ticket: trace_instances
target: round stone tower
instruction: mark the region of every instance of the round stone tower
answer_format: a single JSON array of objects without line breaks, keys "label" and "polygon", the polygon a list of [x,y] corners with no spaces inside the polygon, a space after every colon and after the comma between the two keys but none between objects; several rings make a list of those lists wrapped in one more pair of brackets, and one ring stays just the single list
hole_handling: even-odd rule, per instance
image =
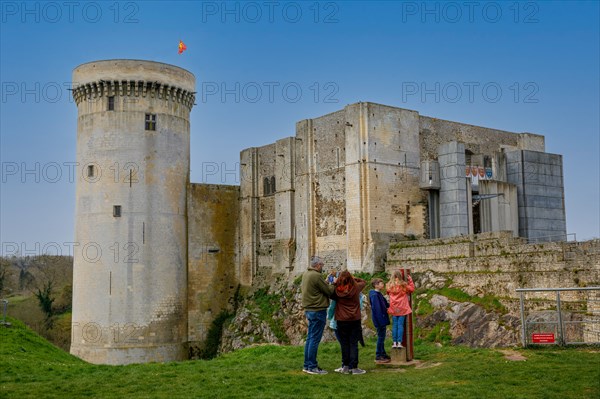
[{"label": "round stone tower", "polygon": [[187,236],[186,193],[189,179],[190,139],[190,111],[194,104],[195,76],[182,68],[155,62],[135,60],[104,60],[79,65],[73,72],[73,96],[78,108],[77,151],[78,173],[76,195],[72,330],[71,353],[89,362],[105,364],[122,364],[179,360],[187,358],[186,344],[187,340]]}]

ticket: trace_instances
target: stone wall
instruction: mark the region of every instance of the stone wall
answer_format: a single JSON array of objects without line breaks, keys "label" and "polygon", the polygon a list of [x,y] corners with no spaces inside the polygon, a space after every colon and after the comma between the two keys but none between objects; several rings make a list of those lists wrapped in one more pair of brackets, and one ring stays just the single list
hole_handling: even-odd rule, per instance
[{"label": "stone wall", "polygon": [[475,154],[486,154],[490,155],[502,148],[515,149],[523,149],[543,152],[545,147],[544,136],[530,133],[514,133],[496,129],[476,126],[458,122],[444,120],[420,115],[419,120],[421,159],[437,159],[437,148],[444,143],[451,141],[456,141],[464,143],[467,150]]},{"label": "stone wall", "polygon": [[439,195],[440,199],[440,237],[451,237],[463,235],[468,235],[470,230],[470,212],[468,198],[470,191],[466,181],[462,176],[465,169],[465,145],[454,141],[440,145],[439,149],[440,179],[441,186]]},{"label": "stone wall", "polygon": [[507,164],[507,180],[517,186],[518,192],[519,218],[519,236],[535,241],[557,241],[566,239],[566,221],[564,201],[564,189],[562,159],[561,155],[532,151],[521,150],[506,152]]},{"label": "stone wall", "polygon": [[[429,272],[452,280],[452,286],[460,288],[472,295],[482,295],[487,294],[510,300],[518,299],[517,288],[544,288],[600,286],[600,241],[533,243],[528,245],[524,239],[513,237],[511,232],[499,232],[445,239],[414,241],[403,241],[390,245],[386,267],[387,273],[399,268],[413,269],[413,273]],[[539,298],[546,298],[548,294],[540,294]]]},{"label": "stone wall", "polygon": [[420,154],[419,149],[419,117],[417,112],[373,103],[363,103],[360,116],[362,135],[366,140],[361,144],[365,147],[362,161],[365,171],[363,192],[366,222],[365,229],[367,244],[367,252],[363,257],[360,270],[370,272],[381,271],[390,239],[399,234],[423,237],[425,230],[424,214],[426,209],[426,195],[419,187]]},{"label": "stone wall", "polygon": [[211,324],[219,313],[232,310],[234,294],[240,279],[236,265],[238,261],[239,209],[239,187],[233,186],[202,184],[189,184],[188,189],[188,338],[191,345],[205,340]]}]

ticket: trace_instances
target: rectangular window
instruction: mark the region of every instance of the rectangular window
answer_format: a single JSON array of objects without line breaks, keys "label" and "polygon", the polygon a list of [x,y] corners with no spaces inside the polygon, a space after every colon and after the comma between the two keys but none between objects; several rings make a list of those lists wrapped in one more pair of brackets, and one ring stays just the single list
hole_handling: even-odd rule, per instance
[{"label": "rectangular window", "polygon": [[88,165],[87,168],[87,176],[90,177],[94,177],[94,165]]},{"label": "rectangular window", "polygon": [[110,111],[114,111],[114,96],[109,96],[108,99],[108,110]]},{"label": "rectangular window", "polygon": [[113,208],[113,217],[121,217],[121,206],[119,205],[114,205]]},{"label": "rectangular window", "polygon": [[270,176],[272,177],[264,177],[263,182],[263,196],[267,196],[275,194],[276,190],[276,183],[275,176]]},{"label": "rectangular window", "polygon": [[145,114],[145,130],[155,131],[156,129],[156,114]]}]

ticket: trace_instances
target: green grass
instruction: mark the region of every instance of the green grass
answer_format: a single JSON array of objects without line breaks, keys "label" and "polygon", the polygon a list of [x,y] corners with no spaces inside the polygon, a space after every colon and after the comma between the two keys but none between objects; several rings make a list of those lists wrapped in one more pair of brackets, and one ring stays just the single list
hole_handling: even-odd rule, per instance
[{"label": "green grass", "polygon": [[340,375],[331,371],[340,364],[339,346],[335,343],[322,344],[319,351],[319,365],[331,372],[326,376],[314,376],[301,373],[303,348],[299,346],[263,346],[241,350],[210,360],[122,366],[104,366],[88,364],[54,347],[25,327],[21,322],[11,319],[13,328],[0,328],[0,397],[13,398],[94,397],[111,398],[173,398],[186,397],[209,398],[353,398],[398,397],[427,398],[598,398],[600,394],[600,353],[598,349],[549,347],[535,350],[518,350],[528,361],[508,362],[498,350],[474,349],[462,347],[437,347],[428,343],[415,346],[416,357],[426,367],[376,368],[373,362],[375,342],[368,340],[366,348],[360,348],[360,365],[369,372],[363,376]]},{"label": "green grass", "polygon": [[[450,323],[446,321],[437,323],[432,329],[415,329],[416,340],[422,339],[427,342],[433,343],[437,342],[446,345],[450,344],[452,337],[450,333]],[[423,335],[423,338],[419,338]],[[416,343],[420,343],[419,341]]]},{"label": "green grass", "polygon": [[413,299],[417,304],[417,315],[428,315],[432,313],[434,309],[428,303],[434,294],[442,295],[453,301],[460,302],[470,302],[478,305],[482,307],[488,312],[492,311],[502,314],[506,314],[508,311],[505,306],[501,304],[499,300],[494,296],[486,295],[482,297],[476,296],[472,296],[460,289],[448,287],[449,283],[448,281],[446,286],[440,289],[432,289],[428,290],[422,289],[417,289],[413,295],[413,298],[418,298],[418,296],[424,293],[426,294],[426,298]]},{"label": "green grass", "polygon": [[482,297],[476,296],[472,296],[459,289],[455,288],[445,287],[439,290],[439,294],[447,297],[448,299],[459,302],[471,302],[481,306],[488,311],[495,311],[503,314],[507,313],[506,307],[499,302],[497,298],[489,295],[485,295]]}]

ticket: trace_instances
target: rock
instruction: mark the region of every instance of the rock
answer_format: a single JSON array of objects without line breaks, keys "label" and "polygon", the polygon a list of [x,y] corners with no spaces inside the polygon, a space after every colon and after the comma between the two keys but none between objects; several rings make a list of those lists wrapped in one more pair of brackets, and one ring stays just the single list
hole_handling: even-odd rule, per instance
[{"label": "rock", "polygon": [[436,310],[429,316],[416,319],[417,325],[422,328],[432,328],[441,322],[448,321],[450,325],[450,332],[453,344],[461,344],[473,347],[488,347],[513,346],[518,344],[520,337],[519,328],[520,322],[519,318],[513,315],[502,315],[492,312],[487,312],[481,306],[468,302],[457,302],[438,295],[433,295],[431,303]]},{"label": "rock", "polygon": [[440,295],[434,294],[430,300],[430,304],[435,308],[445,308],[448,304],[449,300],[445,297]]},{"label": "rock", "polygon": [[425,272],[420,274],[416,274],[413,276],[415,280],[415,285],[421,288],[428,289],[439,289],[443,288],[446,284],[446,278],[440,275],[436,275],[431,271],[429,270]]}]

